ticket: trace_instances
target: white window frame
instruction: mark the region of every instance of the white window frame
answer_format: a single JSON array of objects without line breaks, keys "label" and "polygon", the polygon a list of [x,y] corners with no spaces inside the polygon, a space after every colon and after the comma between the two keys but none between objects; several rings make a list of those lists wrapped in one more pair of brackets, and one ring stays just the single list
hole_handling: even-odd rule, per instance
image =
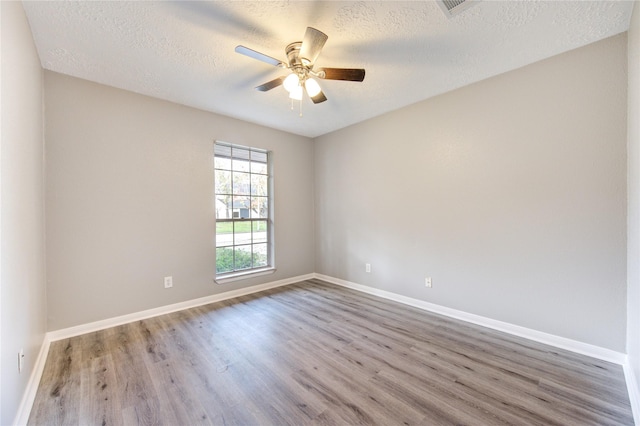
[{"label": "white window frame", "polygon": [[[216,275],[214,281],[217,285],[235,281],[275,273],[274,237],[273,164],[272,157],[272,152],[263,149],[218,141],[214,141],[214,201],[216,229],[215,233],[216,257],[220,248],[232,248],[234,252],[234,270],[222,272],[218,272],[216,258]],[[249,213],[238,211],[236,215],[233,202],[231,208],[220,209],[221,202],[218,197],[234,197],[233,181],[230,182],[230,193],[218,194],[215,175],[224,170],[216,167],[216,157],[220,157],[232,159],[244,159],[247,152],[258,157],[266,156],[267,184],[267,217],[252,217],[257,213],[250,209]],[[241,246],[252,246],[252,262],[254,245],[265,244],[260,242],[254,242],[254,223],[266,220],[267,225],[266,234],[267,260],[265,265],[240,269],[235,269],[235,248]],[[236,232],[232,233],[233,242],[229,245],[220,245],[226,243],[220,241],[221,237],[217,231],[219,222],[233,223],[233,228],[240,223],[249,223],[251,231],[251,243],[236,243]],[[249,189],[250,206],[252,198],[262,198],[265,196],[253,195]],[[249,171],[249,178],[251,182],[251,175],[264,176],[263,174]],[[217,218],[221,214],[221,210],[225,210],[224,218]],[[243,155],[238,157],[234,156],[234,150]],[[232,177],[235,170],[230,170]],[[225,239],[228,239],[228,234],[226,234]]]}]

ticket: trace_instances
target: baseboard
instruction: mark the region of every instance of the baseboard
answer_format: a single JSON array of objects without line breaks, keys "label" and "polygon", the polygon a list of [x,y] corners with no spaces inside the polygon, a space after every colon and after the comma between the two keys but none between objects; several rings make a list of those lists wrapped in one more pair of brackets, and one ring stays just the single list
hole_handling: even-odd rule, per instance
[{"label": "baseboard", "polygon": [[635,424],[640,426],[640,380],[634,373],[626,354],[554,335],[472,314],[390,292],[316,273],[315,278],[331,283],[401,303],[421,309],[482,326],[504,332],[538,342],[620,365],[623,367],[624,375]]},{"label": "baseboard", "polygon": [[45,334],[44,340],[19,408],[13,424],[18,426],[25,425],[28,421],[33,405],[46,362],[51,342],[84,334],[128,323],[190,308],[251,294],[270,289],[295,283],[316,277],[313,273],[304,275],[217,294],[174,304],[94,322],[72,327],[49,332]]},{"label": "baseboard", "polygon": [[134,313],[120,316],[54,331],[47,333],[48,337],[51,342],[84,334],[113,327],[178,311],[208,304],[255,293],[266,290],[314,278],[314,273],[290,278],[221,293],[187,301],[164,306]]},{"label": "baseboard", "polygon": [[54,331],[45,334],[44,340],[28,382],[13,424],[19,426],[27,424],[33,405],[46,362],[51,342],[136,321],[194,307],[255,293],[269,289],[287,285],[313,278],[314,273],[290,278],[231,291],[191,300],[130,314]]},{"label": "baseboard", "polygon": [[627,359],[623,366],[627,386],[635,424],[640,426],[640,382],[635,374],[633,369],[631,366],[627,356]]},{"label": "baseboard", "polygon": [[33,369],[28,381],[27,385],[14,420],[13,425],[20,426],[27,424],[36,395],[38,388],[44,369],[49,350],[50,342],[46,333]]},{"label": "baseboard", "polygon": [[552,346],[613,363],[624,365],[626,358],[625,354],[593,345],[523,327],[454,309],[390,292],[316,273],[315,278],[331,283],[381,297],[421,309],[482,326],[507,333]]},{"label": "baseboard", "polygon": [[317,273],[313,273],[226,292],[156,308],[50,332],[46,334],[14,422],[15,425],[23,425],[27,423],[47,359],[50,343],[59,340],[153,317],[246,295],[315,278],[331,283],[446,316],[532,340],[541,343],[622,365],[624,370],[631,403],[636,424],[640,425],[640,410],[637,379],[627,361],[626,355],[618,352],[588,344],[468,313],[386,291]]}]

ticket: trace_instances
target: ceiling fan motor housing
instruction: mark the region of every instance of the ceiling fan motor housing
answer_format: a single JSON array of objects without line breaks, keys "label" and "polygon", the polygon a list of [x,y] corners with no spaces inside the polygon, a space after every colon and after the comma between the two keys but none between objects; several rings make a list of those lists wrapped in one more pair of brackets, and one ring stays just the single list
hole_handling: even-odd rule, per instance
[{"label": "ceiling fan motor housing", "polygon": [[289,69],[296,74],[297,74],[301,82],[307,79],[310,70],[310,62],[305,59],[300,57],[300,50],[303,43],[299,41],[291,43],[287,46],[285,50],[287,58],[289,65]]}]

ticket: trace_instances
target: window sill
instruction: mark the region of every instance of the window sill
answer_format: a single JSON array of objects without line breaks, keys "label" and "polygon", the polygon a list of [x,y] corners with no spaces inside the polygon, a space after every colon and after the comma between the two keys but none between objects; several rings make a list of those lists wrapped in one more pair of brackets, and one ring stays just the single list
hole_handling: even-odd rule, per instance
[{"label": "window sill", "polygon": [[214,279],[214,283],[219,284],[225,284],[236,281],[246,279],[252,278],[260,276],[272,274],[276,271],[276,267],[265,267],[267,268],[256,269],[248,271],[239,272],[222,275],[218,276]]}]

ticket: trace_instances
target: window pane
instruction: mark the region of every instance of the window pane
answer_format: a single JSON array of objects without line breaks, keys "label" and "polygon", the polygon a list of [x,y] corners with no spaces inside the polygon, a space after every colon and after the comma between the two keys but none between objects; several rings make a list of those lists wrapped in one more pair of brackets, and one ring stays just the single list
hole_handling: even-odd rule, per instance
[{"label": "window pane", "polygon": [[233,147],[232,148],[232,157],[236,160],[242,160],[249,161],[250,159],[251,154],[251,150],[247,148],[239,147],[235,146]]},{"label": "window pane", "polygon": [[240,196],[242,197],[233,197],[233,218],[237,219],[244,218],[250,218],[250,201],[248,197]]},{"label": "window pane", "polygon": [[230,145],[217,143],[214,146],[214,152],[216,156],[219,156],[223,158],[231,158],[231,152],[232,147]]},{"label": "window pane", "polygon": [[246,244],[250,244],[252,235],[251,230],[251,221],[241,222],[235,222],[233,241],[233,245]]},{"label": "window pane", "polygon": [[216,222],[216,247],[227,246],[233,246],[233,222]]},{"label": "window pane", "polygon": [[249,151],[245,149],[233,149],[232,170],[237,171],[250,172]]},{"label": "window pane", "polygon": [[233,257],[234,252],[233,248],[216,248],[216,273],[232,272],[234,268]]},{"label": "window pane", "polygon": [[232,218],[232,205],[230,196],[222,195],[216,195],[216,203],[215,207],[216,213],[216,219],[228,219]]},{"label": "window pane", "polygon": [[252,267],[252,260],[251,245],[247,245],[243,246],[236,246],[234,251],[235,263],[235,270],[247,269]]},{"label": "window pane", "polygon": [[215,144],[214,149],[215,155],[214,160],[214,164],[215,168],[219,169],[223,169],[230,170],[231,168],[231,147],[227,145],[221,144]]},{"label": "window pane", "polygon": [[250,195],[250,186],[251,178],[249,173],[233,172],[233,195]]},{"label": "window pane", "polygon": [[268,262],[267,261],[267,243],[263,244],[257,244],[253,245],[253,267],[260,267],[267,266]]},{"label": "window pane", "polygon": [[216,157],[214,163],[214,167],[217,169],[231,170],[231,159],[229,158],[220,157]]},{"label": "window pane", "polygon": [[253,218],[268,218],[268,197],[252,197],[251,216]]},{"label": "window pane", "polygon": [[267,173],[267,164],[265,163],[259,163],[254,161],[252,162],[251,163],[251,173],[261,174],[266,175]]},{"label": "window pane", "polygon": [[238,160],[234,158],[232,162],[232,167],[233,171],[242,172],[250,172],[250,163],[247,161]]},{"label": "window pane", "polygon": [[215,170],[215,190],[216,194],[231,194],[231,172],[222,170]]},{"label": "window pane", "polygon": [[267,243],[267,221],[259,220],[261,221],[253,221],[253,243]]},{"label": "window pane", "polygon": [[234,224],[234,231],[237,233],[251,233],[251,221],[235,221]]},{"label": "window pane", "polygon": [[251,195],[268,196],[268,176],[264,175],[251,175]]},{"label": "window pane", "polygon": [[267,161],[267,152],[261,151],[257,151],[253,150],[252,152],[251,150],[251,158],[252,162],[256,162],[263,163],[266,165]]}]

